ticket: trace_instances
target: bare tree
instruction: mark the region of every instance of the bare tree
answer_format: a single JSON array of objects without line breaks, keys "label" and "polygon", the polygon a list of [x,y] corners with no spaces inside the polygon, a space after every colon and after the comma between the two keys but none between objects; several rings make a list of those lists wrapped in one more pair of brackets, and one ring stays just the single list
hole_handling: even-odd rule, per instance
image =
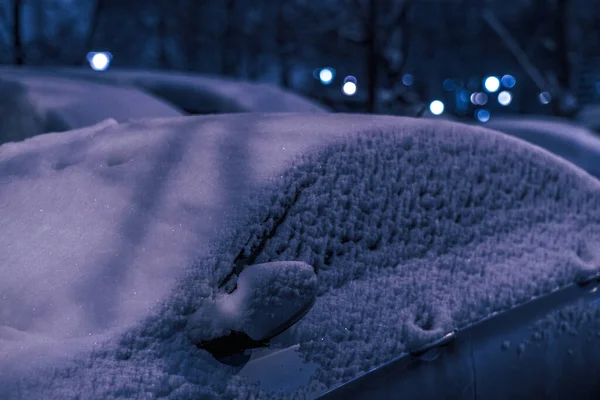
[{"label": "bare tree", "polygon": [[290,54],[289,47],[289,28],[285,10],[285,2],[279,1],[277,2],[276,27],[276,32],[277,54],[280,66],[280,77],[279,81],[280,85],[286,88],[290,88],[290,63],[289,59]]},{"label": "bare tree", "polygon": [[381,69],[386,80],[383,85],[387,85],[388,91],[391,95],[388,101],[395,103],[399,103],[403,107],[413,106],[421,100],[414,94],[410,95],[399,83],[401,82],[407,63],[410,50],[412,25],[411,27],[411,15],[414,4],[413,0],[405,0],[400,7],[387,14],[388,18],[384,29],[391,32],[387,35],[383,35],[380,45],[382,54],[379,58],[381,65]]},{"label": "bare tree", "polygon": [[[290,74],[294,60],[302,59],[306,62],[313,57],[315,53],[328,52],[322,48],[326,42],[323,38],[337,37],[337,32],[343,21],[343,17],[338,8],[327,2],[318,3],[300,0],[286,1],[277,2],[277,7],[272,17],[275,21],[274,42],[273,50],[275,58],[279,64],[279,85],[286,87],[291,87]],[[259,29],[268,31],[269,16]],[[269,15],[269,11],[265,11],[265,15]]]},{"label": "bare tree", "polygon": [[25,62],[24,52],[22,42],[22,35],[21,37],[22,28],[21,24],[22,20],[22,0],[13,0],[13,45],[14,63],[17,65],[23,65]]},{"label": "bare tree", "polygon": [[105,0],[96,0],[94,4],[91,9],[89,17],[89,24],[86,36],[83,42],[84,44],[83,53],[81,57],[79,62],[84,62],[86,54],[93,49],[94,43],[98,28],[101,15],[106,5]]},{"label": "bare tree", "polygon": [[[365,49],[365,72],[367,79],[367,99],[366,110],[371,113],[377,111],[378,100],[377,96],[378,90],[381,86],[379,79],[380,72],[384,71],[385,85],[392,85],[401,79],[401,73],[407,61],[409,41],[408,35],[410,31],[409,18],[413,0],[391,1],[365,0],[366,2],[358,0],[346,0],[346,6],[353,17],[357,19],[360,32],[358,38],[351,36],[346,36],[346,38]],[[395,99],[403,98],[402,94],[396,90],[391,90]]]},{"label": "bare tree", "polygon": [[221,50],[221,67],[223,75],[235,76],[237,72],[237,63],[238,59],[237,55],[236,36],[238,36],[235,28],[237,7],[236,0],[225,0],[224,11],[224,19],[223,30],[221,36],[221,41],[222,45]]},{"label": "bare tree", "polygon": [[557,91],[559,92],[559,101],[553,102],[553,112],[558,115],[570,116],[574,111],[575,104],[568,104],[571,97],[570,93],[572,89],[571,78],[571,70],[569,42],[569,0],[557,0],[556,3],[554,26],[555,24],[555,39],[556,45],[554,51],[556,62],[555,70]]},{"label": "bare tree", "polygon": [[[1,48],[8,49],[11,47],[11,43],[10,32],[8,32],[10,29],[9,16],[8,18],[7,11],[4,5],[0,7],[0,40],[1,40],[0,44]],[[4,57],[9,52],[3,53],[5,52],[0,52],[0,62],[4,61]]]},{"label": "bare tree", "polygon": [[380,55],[378,51],[378,22],[379,18],[378,11],[378,5],[376,0],[370,0],[368,4],[365,21],[366,40],[367,74],[368,89],[367,112],[373,113],[375,111],[377,83],[378,67]]}]

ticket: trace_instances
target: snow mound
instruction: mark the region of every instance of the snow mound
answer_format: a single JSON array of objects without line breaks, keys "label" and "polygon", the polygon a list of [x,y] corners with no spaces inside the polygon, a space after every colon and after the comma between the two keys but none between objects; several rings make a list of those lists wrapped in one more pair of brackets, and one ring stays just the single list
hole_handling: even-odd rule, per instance
[{"label": "snow mound", "polygon": [[83,78],[120,85],[137,87],[145,90],[171,103],[192,114],[234,113],[243,112],[303,112],[318,113],[327,111],[323,106],[271,84],[245,82],[216,77],[188,74],[170,71],[166,72],[156,71],[110,69],[99,74],[88,69],[60,69],[66,76]]},{"label": "snow mound", "polygon": [[522,139],[544,148],[566,159],[600,179],[600,138],[582,126],[571,124],[565,121],[558,119],[499,118],[491,120],[485,125],[489,128],[500,131]]},{"label": "snow mound", "polygon": [[[21,143],[0,146],[0,316],[0,392],[16,398],[99,398],[299,398],[322,391],[459,328],[595,273],[600,269],[600,182],[569,163],[537,147],[487,129],[441,121],[337,114],[241,114],[228,116],[192,117],[118,125],[113,122],[78,131],[40,136]],[[274,348],[298,344],[301,358],[317,367],[308,384],[285,394],[270,392],[192,344],[190,337],[214,335],[214,325],[198,323],[197,315],[206,315],[224,292],[218,284],[231,273],[238,259],[252,264],[302,262],[316,268],[318,300],[304,318],[273,341]]]},{"label": "snow mound", "polygon": [[[0,100],[7,105],[0,105],[0,125],[11,124],[0,136],[0,143],[12,140],[20,140],[45,132],[55,132],[81,128],[95,124],[109,118],[122,122],[135,119],[173,117],[183,115],[175,107],[133,88],[123,88],[96,83],[58,77],[35,69],[22,69],[1,68],[0,77],[5,85],[12,85],[13,89],[6,92],[2,90],[3,95],[10,94]],[[36,128],[29,127],[37,120]],[[22,120],[18,125],[10,121]]]}]

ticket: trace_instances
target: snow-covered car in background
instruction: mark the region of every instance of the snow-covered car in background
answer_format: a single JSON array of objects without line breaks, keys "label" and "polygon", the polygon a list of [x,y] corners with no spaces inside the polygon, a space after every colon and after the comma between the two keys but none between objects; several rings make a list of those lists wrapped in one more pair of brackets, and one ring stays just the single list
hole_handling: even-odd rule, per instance
[{"label": "snow-covered car in background", "polygon": [[600,104],[592,104],[586,106],[582,108],[575,118],[577,122],[589,129],[596,132],[598,134],[600,134]]},{"label": "snow-covered car in background", "polygon": [[247,82],[238,80],[173,71],[161,71],[126,69],[112,69],[99,73],[88,69],[62,68],[55,70],[71,77],[75,77],[123,86],[132,86],[146,91],[175,105],[190,114],[210,114],[252,112],[301,112],[316,113],[328,111],[325,107],[301,96],[290,92],[272,84]]},{"label": "snow-covered car in background", "polygon": [[134,88],[119,87],[92,82],[71,79],[39,69],[13,68],[0,68],[0,126],[3,130],[0,134],[0,143],[25,139],[43,133],[71,130],[93,125],[110,118],[120,122],[137,119],[173,117],[183,115],[177,108],[155,97]]},{"label": "snow-covered car in background", "polygon": [[[116,398],[348,398],[347,388],[354,398],[444,397],[471,398],[565,396],[591,397],[598,392],[600,314],[596,278],[600,270],[600,182],[564,160],[530,144],[487,129],[443,121],[324,113],[320,114],[244,114],[151,120],[122,124],[111,121],[80,130],[38,136],[27,141],[0,145],[0,391],[7,398]],[[210,343],[238,345],[249,338],[267,347],[245,351],[250,360],[225,364]],[[285,331],[287,310],[296,323]]]},{"label": "snow-covered car in background", "polygon": [[528,117],[505,117],[492,119],[484,125],[489,128],[497,130],[530,142],[547,150],[573,163],[596,177],[600,179],[600,137],[582,126],[559,119],[555,119]]},{"label": "snow-covered car in background", "polygon": [[328,112],[325,108],[307,99],[269,84],[237,81],[220,78],[181,73],[137,70],[114,70],[99,72],[81,68],[25,68],[3,67],[0,71],[0,89],[3,95],[0,101],[0,125],[2,132],[0,143],[24,139],[43,133],[64,131],[89,126],[110,118],[120,122],[148,118],[163,118],[189,114],[210,114],[252,112],[304,112],[313,113]]}]

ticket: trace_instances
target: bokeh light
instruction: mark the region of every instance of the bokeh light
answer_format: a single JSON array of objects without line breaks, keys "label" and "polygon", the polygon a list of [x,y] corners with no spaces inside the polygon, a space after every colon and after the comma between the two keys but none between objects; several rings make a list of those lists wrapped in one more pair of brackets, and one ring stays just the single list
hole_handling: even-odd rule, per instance
[{"label": "bokeh light", "polygon": [[430,103],[430,104],[429,108],[431,113],[435,115],[441,115],[444,111],[445,107],[443,102],[439,100],[435,100]]},{"label": "bokeh light", "polygon": [[503,91],[498,94],[498,103],[503,106],[507,106],[511,104],[512,100],[512,94],[508,91]]},{"label": "bokeh light", "polygon": [[471,103],[475,105],[483,105],[487,104],[488,100],[488,96],[486,93],[480,92],[475,92],[471,94],[470,99]]},{"label": "bokeh light", "polygon": [[541,92],[538,96],[539,101],[543,104],[548,104],[551,102],[552,98],[551,94],[549,92],[545,91],[543,92]]},{"label": "bokeh light", "polygon": [[322,84],[328,85],[333,81],[335,74],[334,70],[330,68],[324,68],[319,71],[319,78]]},{"label": "bokeh light", "polygon": [[92,69],[96,71],[105,71],[110,65],[112,57],[111,53],[105,52],[90,52],[87,56],[88,61]]},{"label": "bokeh light", "polygon": [[451,79],[445,79],[443,83],[443,86],[444,90],[448,91],[452,91],[455,90],[456,86],[455,82]]},{"label": "bokeh light", "polygon": [[509,74],[505,74],[507,75],[502,76],[501,81],[502,86],[507,87],[505,88],[510,88],[514,87],[516,83],[516,79],[511,75]]},{"label": "bokeh light", "polygon": [[352,96],[356,93],[357,89],[357,86],[355,82],[351,81],[348,81],[343,84],[342,89],[343,93],[348,96]]},{"label": "bokeh light", "polygon": [[491,93],[493,93],[499,90],[500,86],[500,81],[497,77],[493,76],[491,76],[484,79],[484,86],[485,90]]},{"label": "bokeh light", "polygon": [[481,122],[484,123],[490,120],[490,113],[489,111],[484,109],[479,109],[481,110],[477,110],[476,114],[475,114],[477,119]]}]

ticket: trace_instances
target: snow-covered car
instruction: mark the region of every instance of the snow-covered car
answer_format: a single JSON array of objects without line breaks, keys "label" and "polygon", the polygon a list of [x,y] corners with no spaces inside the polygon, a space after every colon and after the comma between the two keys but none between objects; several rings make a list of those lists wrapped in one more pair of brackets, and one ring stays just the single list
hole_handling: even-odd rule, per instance
[{"label": "snow-covered car", "polygon": [[530,142],[568,160],[596,177],[600,178],[600,137],[582,126],[559,119],[524,117],[504,117],[492,119],[486,123],[486,127],[497,130]]},{"label": "snow-covered car", "polygon": [[221,78],[173,72],[134,70],[112,70],[101,72],[80,68],[71,68],[1,67],[0,72],[0,89],[3,95],[0,101],[0,125],[2,132],[0,143],[28,138],[43,133],[64,131],[89,126],[110,118],[120,122],[148,118],[165,118],[190,114],[210,114],[252,112],[303,112],[316,113],[327,112],[326,108],[300,96],[269,84],[238,81]]},{"label": "snow-covered car", "polygon": [[[600,312],[596,279],[600,269],[600,182],[582,170],[536,146],[495,131],[439,120],[335,114],[249,114],[147,120],[123,124],[111,121],[75,131],[44,135],[0,147],[0,391],[6,398],[221,398],[490,398],[593,397],[598,392]],[[234,353],[250,358],[236,363],[222,362],[223,342],[240,348]]]},{"label": "snow-covered car", "polygon": [[600,104],[592,104],[584,107],[579,111],[575,118],[577,122],[589,129],[596,132],[596,134],[600,134]]},{"label": "snow-covered car", "polygon": [[70,77],[74,77],[122,86],[129,86],[139,88],[167,101],[190,114],[210,114],[252,112],[298,112],[319,113],[328,111],[325,107],[299,95],[292,93],[272,84],[248,82],[220,77],[170,71],[161,71],[126,69],[112,69],[99,73],[88,69],[78,68],[62,68],[54,70]]},{"label": "snow-covered car", "polygon": [[0,143],[8,141],[22,140],[42,133],[72,130],[96,124],[108,118],[121,122],[137,119],[174,117],[184,115],[177,108],[151,95],[134,88],[118,87],[99,83],[74,80],[36,68],[6,68],[0,68],[0,126],[3,130],[0,134]]}]

